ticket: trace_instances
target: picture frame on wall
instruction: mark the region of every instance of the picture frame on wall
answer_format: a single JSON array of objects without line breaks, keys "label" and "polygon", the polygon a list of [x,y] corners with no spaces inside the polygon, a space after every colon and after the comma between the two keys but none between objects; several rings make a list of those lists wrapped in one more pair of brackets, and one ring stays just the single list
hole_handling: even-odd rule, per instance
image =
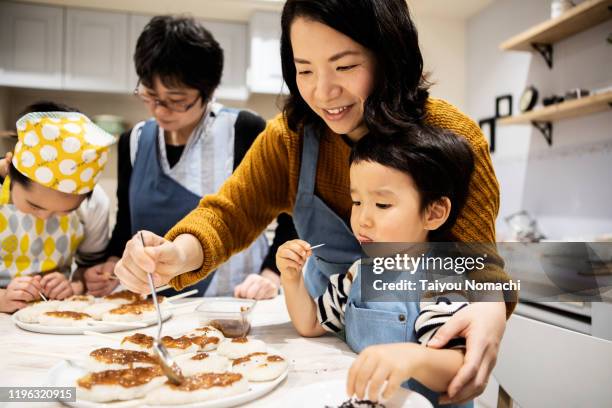
[{"label": "picture frame on wall", "polygon": [[494,153],[495,149],[495,140],[496,120],[496,116],[491,118],[481,119],[478,123],[484,135],[488,142],[489,146],[490,153]]}]

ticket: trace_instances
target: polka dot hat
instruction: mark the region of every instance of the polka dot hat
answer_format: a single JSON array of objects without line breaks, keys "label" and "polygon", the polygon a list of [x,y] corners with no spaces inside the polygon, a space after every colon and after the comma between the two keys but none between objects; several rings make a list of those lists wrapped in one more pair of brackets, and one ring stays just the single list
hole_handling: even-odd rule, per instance
[{"label": "polka dot hat", "polygon": [[17,170],[30,179],[42,185],[65,193],[84,194],[92,191],[100,176],[107,161],[109,147],[116,141],[115,137],[106,132],[93,123],[84,114],[69,112],[34,112],[24,116],[17,121],[18,141],[15,148],[12,162]]}]

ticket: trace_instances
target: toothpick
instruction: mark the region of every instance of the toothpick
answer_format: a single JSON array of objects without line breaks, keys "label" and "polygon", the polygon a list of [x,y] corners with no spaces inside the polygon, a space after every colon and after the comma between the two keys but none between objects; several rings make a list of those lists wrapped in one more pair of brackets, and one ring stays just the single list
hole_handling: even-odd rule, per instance
[{"label": "toothpick", "polygon": [[313,246],[310,247],[310,250],[312,250],[323,246],[327,244],[323,243],[321,244],[320,244]]}]

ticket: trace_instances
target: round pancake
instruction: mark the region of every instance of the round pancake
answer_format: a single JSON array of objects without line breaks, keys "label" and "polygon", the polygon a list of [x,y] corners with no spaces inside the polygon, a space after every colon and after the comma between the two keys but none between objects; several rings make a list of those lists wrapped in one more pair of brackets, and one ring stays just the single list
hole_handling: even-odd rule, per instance
[{"label": "round pancake", "polygon": [[241,394],[249,391],[249,386],[247,380],[241,375],[237,373],[204,373],[193,376],[186,377],[186,381],[179,386],[172,385],[166,382],[163,386],[150,392],[147,396],[147,403],[153,405],[168,405],[173,406],[183,404],[193,403],[212,400]]},{"label": "round pancake", "polygon": [[50,326],[77,327],[84,327],[89,326],[87,323],[94,320],[90,316],[84,313],[69,311],[58,311],[45,312],[40,315],[39,322],[41,325]]},{"label": "round pancake", "polygon": [[227,339],[220,344],[217,349],[218,353],[231,359],[243,357],[256,352],[266,352],[266,346],[264,342],[260,340],[243,337],[241,338],[235,338]]},{"label": "round pancake", "polygon": [[209,372],[219,373],[228,371],[231,362],[225,357],[215,354],[211,354],[203,352],[199,352],[195,354],[184,354],[176,357],[175,361],[179,366],[183,374],[187,376]]},{"label": "round pancake", "polygon": [[77,393],[77,398],[97,402],[106,402],[118,400],[129,400],[143,397],[153,390],[161,386],[166,380],[159,366],[153,366],[149,367],[140,367],[131,369],[113,370],[109,370],[93,373],[89,373],[78,379],[76,383]]},{"label": "round pancake", "polygon": [[247,356],[232,361],[232,371],[240,373],[249,381],[260,382],[273,380],[277,378],[285,372],[288,366],[287,362],[283,357],[266,353],[254,353]]}]

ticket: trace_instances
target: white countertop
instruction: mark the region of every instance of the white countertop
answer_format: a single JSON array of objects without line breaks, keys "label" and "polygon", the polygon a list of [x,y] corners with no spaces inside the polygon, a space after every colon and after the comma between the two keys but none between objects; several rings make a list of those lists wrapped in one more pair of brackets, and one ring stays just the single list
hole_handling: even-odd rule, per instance
[{"label": "white countertop", "polygon": [[[262,340],[289,360],[289,375],[277,388],[267,395],[244,406],[259,408],[267,407],[295,406],[296,395],[309,395],[300,388],[325,383],[345,383],[348,370],[356,356],[343,341],[331,335],[315,338],[303,338],[296,332],[289,318],[282,294],[271,300],[259,301],[253,311],[253,318],[250,336]],[[56,358],[51,358],[12,353],[16,349],[27,349],[58,353],[80,354],[84,355],[94,348],[108,346],[108,340],[90,336],[76,335],[58,335],[34,333],[22,330],[14,325],[9,314],[0,313],[0,333],[2,333],[0,344],[0,386],[39,386],[44,384],[48,370],[60,361]],[[178,335],[199,326],[198,318],[191,307],[174,311],[173,317],[164,324],[164,335]],[[32,405],[38,407],[61,407],[60,403],[37,403]],[[137,330],[152,335],[156,334],[156,326]],[[110,334],[125,336],[136,331],[124,331]],[[409,404],[410,407],[431,405]],[[310,406],[306,400],[303,406]]]},{"label": "white countertop", "polygon": [[[282,295],[272,300],[258,302],[254,309],[251,336],[262,340],[285,356],[290,364],[290,371],[287,379],[269,394],[247,405],[249,407],[267,407],[282,406],[299,387],[319,382],[344,380],[355,355],[344,342],[331,335],[315,338],[304,338],[298,335],[291,324]],[[95,337],[80,335],[52,335],[27,332],[16,327],[11,320],[11,315],[0,313],[0,386],[39,386],[44,384],[49,369],[57,363],[59,359],[11,353],[11,350],[27,348],[40,351],[76,354],[85,354],[94,348],[109,345],[103,340]],[[173,335],[183,333],[200,325],[196,315],[187,311],[177,313],[164,324],[164,335]],[[153,326],[137,330],[154,336],[157,328]],[[60,407],[60,403],[36,403],[35,407]],[[120,335],[127,335],[135,331],[124,331]]]}]

